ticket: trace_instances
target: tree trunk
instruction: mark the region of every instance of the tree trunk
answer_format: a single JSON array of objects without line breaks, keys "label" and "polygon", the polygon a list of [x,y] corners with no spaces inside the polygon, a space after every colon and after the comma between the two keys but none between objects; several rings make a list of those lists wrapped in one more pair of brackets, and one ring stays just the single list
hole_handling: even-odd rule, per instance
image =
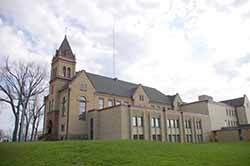
[{"label": "tree trunk", "polygon": [[28,136],[29,126],[29,122],[25,122],[27,123],[25,129],[25,135],[24,140],[26,143]]},{"label": "tree trunk", "polygon": [[16,115],[15,116],[15,120],[14,129],[12,135],[12,142],[16,142],[17,141],[17,137],[19,122],[19,114],[18,114]]},{"label": "tree trunk", "polygon": [[24,117],[24,113],[22,110],[21,115],[21,120],[19,128],[18,141],[20,141],[18,142],[23,141],[23,129]]},{"label": "tree trunk", "polygon": [[38,118],[37,121],[35,130],[35,134],[34,141],[37,137],[38,127],[40,122],[40,118]]},{"label": "tree trunk", "polygon": [[38,119],[34,117],[32,124],[32,126],[31,137],[30,138],[32,142],[34,138],[34,132],[36,124],[36,119]]}]

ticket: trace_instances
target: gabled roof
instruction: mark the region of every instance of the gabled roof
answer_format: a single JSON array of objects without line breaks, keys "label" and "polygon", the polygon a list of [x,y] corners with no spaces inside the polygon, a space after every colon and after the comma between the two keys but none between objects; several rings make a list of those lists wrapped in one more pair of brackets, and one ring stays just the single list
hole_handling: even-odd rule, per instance
[{"label": "gabled roof", "polygon": [[221,102],[231,106],[237,106],[235,107],[244,105],[244,97],[240,97],[240,98],[231,99],[229,100],[221,101]]},{"label": "gabled roof", "polygon": [[[133,94],[136,89],[137,89],[138,85],[139,84],[136,84],[120,80],[107,77],[86,72],[87,75],[90,80],[98,93],[104,93],[119,96],[128,97],[132,97]],[[149,98],[150,102],[155,102],[165,104],[172,104],[174,97],[172,96],[167,96],[161,92],[154,88],[149,87],[145,86],[142,85],[143,88],[145,92]]]}]

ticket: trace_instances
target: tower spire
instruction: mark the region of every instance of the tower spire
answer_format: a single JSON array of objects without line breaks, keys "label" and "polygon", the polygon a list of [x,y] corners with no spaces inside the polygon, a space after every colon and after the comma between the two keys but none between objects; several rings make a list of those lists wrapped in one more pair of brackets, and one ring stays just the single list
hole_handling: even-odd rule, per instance
[{"label": "tower spire", "polygon": [[60,56],[66,57],[68,58],[75,59],[75,55],[73,53],[67,38],[67,37],[66,33],[63,41],[60,46],[58,50]]}]

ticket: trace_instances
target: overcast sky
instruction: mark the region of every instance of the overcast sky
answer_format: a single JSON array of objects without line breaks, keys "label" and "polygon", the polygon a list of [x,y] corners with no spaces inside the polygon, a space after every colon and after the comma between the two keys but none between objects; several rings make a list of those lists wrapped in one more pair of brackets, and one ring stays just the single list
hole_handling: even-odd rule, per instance
[{"label": "overcast sky", "polygon": [[[112,57],[113,51],[113,25],[115,25],[116,78],[154,87],[167,94],[179,93],[184,101],[192,101],[197,100],[197,95],[206,94],[213,96],[216,101],[220,100],[243,96],[244,93],[250,96],[250,76],[249,72],[250,66],[250,1],[246,0],[132,0],[121,1],[115,0],[58,0],[54,1],[48,0],[0,0],[0,57],[10,56],[12,60],[33,60],[49,66],[53,55],[61,43],[66,32],[77,61],[77,70],[83,69],[90,72],[113,77]],[[0,128],[9,128],[11,116],[3,111],[0,115]]]}]

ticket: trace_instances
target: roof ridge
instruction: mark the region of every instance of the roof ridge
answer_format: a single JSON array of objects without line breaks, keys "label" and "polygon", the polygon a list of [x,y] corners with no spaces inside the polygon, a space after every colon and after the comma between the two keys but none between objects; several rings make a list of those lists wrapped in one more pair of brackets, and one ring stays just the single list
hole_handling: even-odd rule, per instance
[{"label": "roof ridge", "polygon": [[[113,80],[115,79],[111,77],[98,74],[87,72],[85,73],[90,74],[102,77]],[[135,83],[134,83],[123,80],[121,80],[117,78],[117,81],[121,81],[122,82],[131,84],[136,85],[140,85]]]}]

